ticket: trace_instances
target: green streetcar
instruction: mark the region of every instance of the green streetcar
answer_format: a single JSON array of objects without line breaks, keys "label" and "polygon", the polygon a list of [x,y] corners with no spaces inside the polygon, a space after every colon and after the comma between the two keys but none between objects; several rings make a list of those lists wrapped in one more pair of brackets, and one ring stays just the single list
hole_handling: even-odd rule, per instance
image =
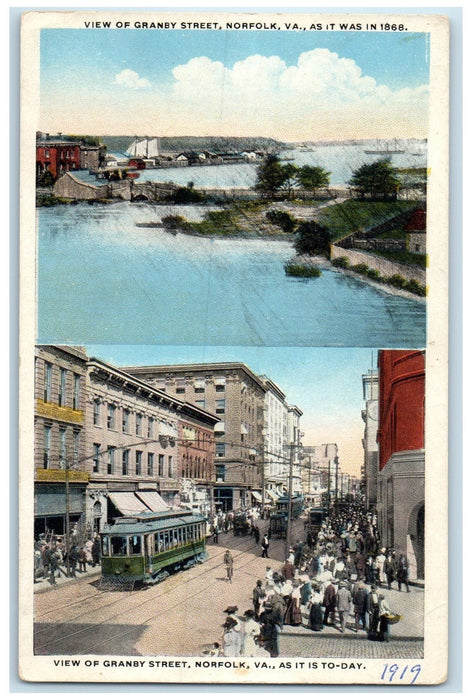
[{"label": "green streetcar", "polygon": [[181,510],[139,514],[117,518],[113,525],[105,525],[101,534],[101,558],[102,578],[106,581],[120,583],[158,583],[174,572],[183,568],[188,568],[206,559],[206,518],[190,511]]}]

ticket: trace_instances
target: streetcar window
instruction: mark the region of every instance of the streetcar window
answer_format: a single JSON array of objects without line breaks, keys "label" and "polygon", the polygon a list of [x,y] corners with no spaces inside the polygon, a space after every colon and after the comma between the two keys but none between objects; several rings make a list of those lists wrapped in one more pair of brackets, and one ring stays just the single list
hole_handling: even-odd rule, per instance
[{"label": "streetcar window", "polygon": [[129,538],[130,548],[130,554],[141,554],[141,538],[142,537],[134,535],[136,536],[132,536]]},{"label": "streetcar window", "polygon": [[104,556],[108,556],[109,548],[109,538],[107,537],[103,537],[102,540],[102,555]]},{"label": "streetcar window", "polygon": [[163,533],[164,541],[164,551],[166,551],[169,547],[169,533],[170,532],[166,531]]},{"label": "streetcar window", "polygon": [[127,555],[127,538],[125,537],[114,536],[110,538],[111,546],[111,555]]}]

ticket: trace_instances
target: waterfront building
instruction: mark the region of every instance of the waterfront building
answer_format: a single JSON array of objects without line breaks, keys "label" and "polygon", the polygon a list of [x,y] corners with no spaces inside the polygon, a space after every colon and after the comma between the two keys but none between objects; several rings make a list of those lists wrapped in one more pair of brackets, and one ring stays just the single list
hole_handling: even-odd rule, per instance
[{"label": "waterfront building", "polygon": [[[178,506],[183,502],[192,507],[198,504],[200,510],[209,511],[211,507],[209,488],[214,479],[214,439],[213,428],[219,419],[206,411],[169,395],[124,371],[92,357],[87,364],[87,401],[86,406],[87,466],[90,476],[86,513],[86,521],[95,532],[116,516],[145,511],[159,511]],[[188,488],[182,494],[182,477],[192,480],[194,497],[188,500]]]},{"label": "waterfront building", "polygon": [[410,579],[424,579],[424,527],[425,509],[424,500],[425,478],[424,429],[425,375],[425,352],[417,350],[380,350],[378,356],[379,388],[379,420],[378,437],[379,459],[378,492],[378,515],[382,545],[395,549],[397,554],[405,553],[410,563]]},{"label": "waterfront building", "polygon": [[365,424],[363,440],[362,441],[364,452],[363,477],[365,481],[365,486],[366,504],[368,508],[375,508],[377,501],[378,454],[377,436],[378,426],[378,372],[372,369],[366,374],[362,375],[363,389],[363,398],[365,402],[365,409],[362,410],[362,418]]},{"label": "waterfront building", "polygon": [[81,144],[77,141],[69,140],[61,135],[51,138],[48,134],[36,141],[36,177],[48,172],[56,179],[65,172],[79,170],[81,166]]},{"label": "waterfront building", "polygon": [[215,426],[215,478],[213,494],[215,509],[236,510],[250,506],[255,500],[260,501],[262,480],[258,454],[263,443],[263,413],[266,388],[263,380],[242,363],[223,362],[219,363],[157,366],[125,367],[124,371],[149,384],[170,397],[174,397],[192,404],[214,415],[219,419]]},{"label": "waterfront building", "polygon": [[87,358],[83,348],[45,345],[35,347],[34,390],[35,396],[34,437],[34,528],[35,536],[66,533],[66,520],[68,515],[71,531],[78,531],[84,527],[85,496],[89,478],[84,462],[86,453],[85,420],[86,388],[85,383]]}]

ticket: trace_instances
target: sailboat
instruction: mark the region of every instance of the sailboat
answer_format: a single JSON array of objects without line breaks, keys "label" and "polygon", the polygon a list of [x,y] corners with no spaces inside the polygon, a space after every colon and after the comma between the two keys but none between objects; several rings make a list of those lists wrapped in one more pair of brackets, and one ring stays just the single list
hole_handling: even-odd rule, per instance
[{"label": "sailboat", "polygon": [[126,154],[130,157],[150,158],[157,157],[160,153],[160,140],[156,137],[136,137],[133,142],[126,151]]},{"label": "sailboat", "polygon": [[385,148],[380,146],[380,140],[377,140],[377,147],[374,149],[365,149],[363,153],[370,154],[381,154],[386,155],[401,154],[405,153],[405,150],[399,147],[397,139],[395,137],[393,146],[392,148],[387,141]]}]

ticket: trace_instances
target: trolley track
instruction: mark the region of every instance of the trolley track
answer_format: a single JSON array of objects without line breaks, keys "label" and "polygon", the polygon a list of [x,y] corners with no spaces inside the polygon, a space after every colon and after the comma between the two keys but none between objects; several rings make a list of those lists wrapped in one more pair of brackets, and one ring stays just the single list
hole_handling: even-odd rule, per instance
[{"label": "trolley track", "polygon": [[[78,602],[70,603],[52,608],[37,618],[37,622],[50,617],[52,613],[82,605],[89,600],[103,600],[103,595],[113,596],[113,600],[92,610],[84,611],[63,621],[66,624],[79,624],[81,619],[107,610],[115,606],[117,602],[126,602],[125,609],[120,611],[119,618],[131,613],[135,621],[139,618],[138,612],[166,593],[173,592],[188,586],[194,582],[222,568],[221,553],[219,552],[211,555],[204,565],[216,561],[211,566],[207,566],[203,572],[192,576],[193,569],[179,572],[165,581],[150,589],[143,589],[121,594],[111,593],[97,593],[87,598],[83,598]],[[113,614],[92,623],[86,622],[77,630],[64,634],[50,637],[45,645],[37,644],[35,650],[35,654],[48,653],[45,649],[53,645],[60,649],[61,643],[74,637],[82,636],[96,629],[97,625],[104,625],[115,622],[118,615]],[[233,550],[234,554],[235,570],[240,571],[247,562],[245,555],[252,553],[257,546],[252,542],[246,549]],[[110,644],[126,637],[127,631],[109,636],[103,642],[80,650],[80,654],[95,653],[92,651],[105,645],[109,648]],[[213,578],[206,586],[198,588],[196,593],[186,593],[186,602],[215,587]],[[159,611],[139,621],[139,626],[145,626],[163,614]],[[181,605],[177,603],[166,608],[166,613],[170,613]],[[141,602],[138,597],[144,597]],[[57,619],[53,622],[60,624]],[[177,578],[180,573],[180,580]]]}]

